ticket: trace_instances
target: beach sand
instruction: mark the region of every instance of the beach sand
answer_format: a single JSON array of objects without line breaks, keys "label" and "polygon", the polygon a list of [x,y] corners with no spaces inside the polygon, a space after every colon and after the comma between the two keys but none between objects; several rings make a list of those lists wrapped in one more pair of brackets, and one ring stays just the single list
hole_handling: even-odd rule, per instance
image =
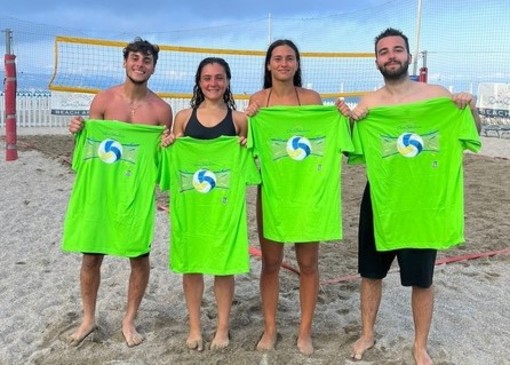
[{"label": "beach sand", "polygon": [[[258,257],[251,257],[251,273],[237,277],[231,324],[231,345],[223,351],[215,352],[209,350],[199,353],[186,349],[187,321],[180,276],[167,270],[169,227],[165,211],[157,211],[155,236],[151,257],[151,277],[137,320],[138,329],[147,338],[144,343],[134,348],[126,347],[120,328],[125,306],[129,264],[125,259],[105,257],[97,311],[99,328],[77,347],[70,347],[65,340],[81,322],[81,304],[79,286],[80,255],[63,253],[60,246],[64,216],[74,177],[68,164],[73,144],[72,137],[63,130],[38,131],[18,130],[18,160],[6,162],[4,148],[0,154],[1,197],[0,310],[0,364],[292,364],[355,364],[349,359],[350,347],[359,334],[359,280],[356,273],[358,209],[365,180],[363,167],[343,166],[343,210],[344,240],[322,244],[320,256],[321,285],[314,323],[315,354],[307,358],[296,350],[295,342],[299,319],[298,275],[286,268],[281,271],[281,291],[278,317],[280,338],[275,351],[261,353],[253,350],[263,328],[258,283],[261,262]],[[435,275],[436,303],[429,344],[430,353],[436,364],[510,364],[510,288],[510,142],[509,138],[483,137],[483,151],[478,155],[467,153],[465,157],[466,244],[439,254],[439,259],[453,261],[437,266]],[[410,306],[410,289],[400,286],[398,273],[392,271],[384,282],[383,299],[377,322],[377,343],[358,364],[412,364],[411,349],[414,331]],[[207,278],[202,313],[205,338],[210,343],[215,324],[215,304],[210,278]],[[248,194],[251,244],[257,248],[254,211],[254,188]],[[285,261],[296,267],[292,246],[287,246]],[[166,197],[160,194],[159,203],[166,204]]]}]

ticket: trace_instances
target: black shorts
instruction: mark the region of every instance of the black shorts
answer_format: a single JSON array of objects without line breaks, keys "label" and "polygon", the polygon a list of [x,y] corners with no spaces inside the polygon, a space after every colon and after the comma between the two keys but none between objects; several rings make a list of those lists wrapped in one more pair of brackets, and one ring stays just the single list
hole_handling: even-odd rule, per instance
[{"label": "black shorts", "polygon": [[433,249],[403,249],[391,251],[380,252],[376,251],[372,208],[369,184],[367,183],[363,196],[360,208],[360,213],[358,239],[358,271],[363,278],[380,279],[385,278],[395,257],[397,257],[400,270],[400,278],[402,286],[415,286],[423,288],[428,288],[432,285],[435,263],[437,254],[437,250]]}]

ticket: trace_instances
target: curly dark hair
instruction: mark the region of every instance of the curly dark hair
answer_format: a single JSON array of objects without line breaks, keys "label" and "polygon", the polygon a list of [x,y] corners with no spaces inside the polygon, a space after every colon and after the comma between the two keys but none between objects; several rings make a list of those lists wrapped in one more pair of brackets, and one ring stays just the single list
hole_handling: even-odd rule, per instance
[{"label": "curly dark hair", "polygon": [[199,85],[202,71],[205,66],[211,64],[217,64],[221,65],[224,69],[229,84],[227,87],[223,96],[223,99],[227,106],[233,110],[236,110],[236,106],[231,89],[230,85],[231,75],[231,71],[229,65],[223,58],[217,57],[207,57],[200,62],[195,75],[195,84],[193,88],[193,95],[190,104],[192,108],[197,108],[205,99],[202,91]]},{"label": "curly dark hair", "polygon": [[145,55],[152,55],[154,62],[154,66],[156,66],[158,58],[159,50],[159,46],[151,43],[139,37],[136,37],[133,42],[129,43],[123,50],[123,54],[124,60],[127,60],[130,52],[140,52]]}]

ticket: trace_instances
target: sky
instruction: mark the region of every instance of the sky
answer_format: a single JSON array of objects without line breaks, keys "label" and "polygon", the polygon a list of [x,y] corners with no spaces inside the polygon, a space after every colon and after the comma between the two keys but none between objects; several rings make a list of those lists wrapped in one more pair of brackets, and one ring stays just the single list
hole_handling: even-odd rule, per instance
[{"label": "sky", "polygon": [[[313,45],[317,51],[338,51],[338,46],[352,52],[355,47],[365,50],[371,48],[373,38],[389,20],[396,24],[414,24],[415,12],[398,14],[396,19],[376,18],[387,3],[396,8],[399,3],[407,3],[407,7],[416,7],[417,0],[295,0],[289,1],[267,0],[244,1],[240,0],[186,0],[182,1],[162,0],[136,1],[94,0],[80,1],[58,0],[44,1],[22,0],[11,0],[2,5],[0,16],[0,27],[4,29],[1,23],[2,18],[12,18],[33,24],[50,25],[56,29],[60,29],[60,34],[98,38],[130,40],[138,34],[154,43],[219,48],[236,44],[242,49],[262,49],[267,47],[269,38],[291,38],[294,34],[306,31],[308,35],[315,34],[319,41],[306,43]],[[369,22],[360,25],[356,15],[365,12],[371,18]],[[285,27],[285,22],[289,19],[302,19],[301,23],[293,23]],[[331,22],[336,23],[331,32],[325,31]],[[345,34],[350,36],[340,38],[337,34]],[[358,32],[360,26],[364,27],[366,31]],[[271,16],[272,30],[268,29]],[[322,17],[323,22],[315,20]]]},{"label": "sky", "polygon": [[183,29],[198,29],[204,27],[242,22],[260,18],[267,18],[269,13],[277,17],[295,17],[304,16],[308,17],[355,11],[388,2],[388,0],[353,0],[349,1],[333,0],[320,0],[320,8],[315,1],[305,0],[280,1],[272,0],[243,1],[239,0],[221,0],[213,1],[203,0],[181,1],[161,0],[139,1],[92,0],[82,1],[57,0],[45,1],[20,0],[4,1],[2,8],[2,16],[18,18],[37,23],[50,24],[66,28],[85,29],[95,28],[105,30],[124,32],[131,31],[135,27],[149,31],[169,31]]},{"label": "sky", "polygon": [[[5,29],[7,25],[2,25],[2,18],[13,24],[14,52],[17,56],[17,68],[25,72],[18,77],[20,86],[26,84],[28,70],[48,75],[52,73],[54,64],[53,43],[54,35],[62,35],[113,40],[131,41],[137,35],[156,44],[214,48],[266,50],[270,38],[290,38],[297,43],[301,51],[342,51],[330,48],[332,44],[341,44],[345,51],[354,51],[353,46],[359,47],[358,51],[370,50],[373,36],[367,37],[365,46],[360,46],[355,37],[338,43],[337,34],[344,31],[340,23],[339,28],[324,35],[321,18],[327,22],[330,15],[353,14],[396,0],[321,1],[321,5],[309,0],[278,1],[272,0],[259,0],[255,1],[227,0],[209,1],[205,0],[179,1],[164,0],[132,1],[89,0],[85,1],[54,0],[50,1],[14,0],[4,3],[0,14],[0,29]],[[311,40],[293,39],[301,30],[301,19],[311,19],[315,21],[309,22],[305,32]],[[286,24],[286,19],[291,19],[290,24]],[[316,49],[309,49],[311,44]]]},{"label": "sky", "polygon": [[[448,0],[423,0],[423,17],[420,39],[416,39],[416,11],[419,0],[295,0],[291,1],[261,0],[250,1],[232,0],[209,1],[205,0],[174,1],[170,0],[128,1],[92,0],[82,1],[54,0],[48,1],[12,0],[3,2],[0,14],[0,30],[4,30],[12,20],[16,25],[25,22],[30,36],[40,35],[40,41],[31,38],[29,47],[22,43],[26,30],[17,31],[16,38],[19,67],[25,69],[43,69],[47,74],[53,68],[52,36],[57,34],[128,41],[139,35],[156,44],[219,48],[265,50],[270,39],[299,37],[296,42],[302,51],[347,52],[373,52],[373,37],[388,26],[398,27],[410,36],[411,52],[416,55],[416,49],[429,51],[429,66],[432,80],[449,83],[451,77],[461,77],[466,80],[481,79],[480,75],[497,74],[500,80],[510,79],[507,64],[510,57],[510,44],[507,39],[510,32],[510,0]],[[46,47],[51,51],[39,52],[37,47]],[[269,14],[273,26],[269,29]],[[5,42],[1,38],[0,47]],[[286,24],[287,19],[294,20]]]}]

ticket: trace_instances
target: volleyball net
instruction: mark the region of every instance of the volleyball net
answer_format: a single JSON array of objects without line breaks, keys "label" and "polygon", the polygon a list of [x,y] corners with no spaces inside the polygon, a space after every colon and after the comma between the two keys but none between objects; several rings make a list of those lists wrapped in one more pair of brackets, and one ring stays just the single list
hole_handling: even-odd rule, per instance
[{"label": "volleyball net", "polygon": [[[201,60],[207,57],[220,57],[225,59],[231,68],[232,76],[231,87],[235,99],[247,99],[252,94],[262,88],[264,70],[265,50],[239,50],[174,46],[158,44],[160,50],[155,72],[149,81],[149,88],[164,98],[176,98],[191,99],[196,70]],[[123,60],[122,50],[127,44],[126,42],[61,36],[55,38],[54,72],[48,88],[53,91],[80,93],[96,93],[101,90],[123,82],[125,78],[125,71],[122,66]],[[301,52],[301,63],[303,87],[310,88],[318,92],[324,100],[340,97],[357,97],[380,86],[381,82],[380,76],[374,72],[374,54],[358,52]]]}]

